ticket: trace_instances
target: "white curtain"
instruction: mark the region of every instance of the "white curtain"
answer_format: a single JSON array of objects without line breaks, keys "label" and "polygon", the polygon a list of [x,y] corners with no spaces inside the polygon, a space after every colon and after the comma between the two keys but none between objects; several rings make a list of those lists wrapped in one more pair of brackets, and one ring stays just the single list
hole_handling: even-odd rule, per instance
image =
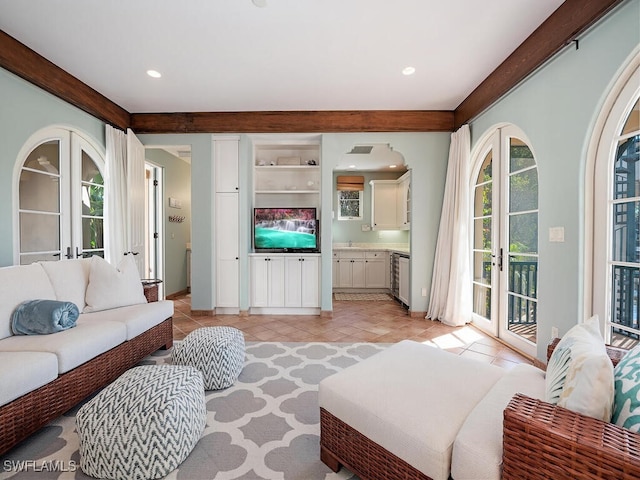
[{"label": "white curtain", "polygon": [[122,131],[106,125],[106,209],[107,227],[106,260],[115,265],[119,262],[128,246],[127,214],[128,210],[127,187],[127,149],[126,134]]},{"label": "white curtain", "polygon": [[464,125],[456,132],[452,133],[443,205],[437,242],[429,306],[427,318],[437,319],[448,325],[459,326],[470,322],[472,311],[472,293],[469,252],[470,246],[469,216],[470,182],[470,133],[468,125]]}]

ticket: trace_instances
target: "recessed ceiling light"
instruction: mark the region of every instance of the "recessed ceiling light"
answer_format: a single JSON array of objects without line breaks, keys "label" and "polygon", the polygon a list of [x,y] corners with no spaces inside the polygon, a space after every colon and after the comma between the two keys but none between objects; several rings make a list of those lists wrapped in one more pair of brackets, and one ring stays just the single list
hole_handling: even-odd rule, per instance
[{"label": "recessed ceiling light", "polygon": [[406,66],[402,71],[403,74],[407,76],[415,73],[415,68],[411,66]]},{"label": "recessed ceiling light", "polygon": [[349,167],[347,168],[351,169],[355,169],[356,167],[356,165],[349,165]]},{"label": "recessed ceiling light", "polygon": [[252,0],[252,3],[257,7],[262,8],[266,7],[267,3],[267,1],[265,0]]},{"label": "recessed ceiling light", "polygon": [[156,78],[160,78],[162,75],[158,71],[154,70],[147,70],[146,74],[147,73],[150,77]]},{"label": "recessed ceiling light", "polygon": [[397,168],[397,165],[389,165],[389,168]]}]

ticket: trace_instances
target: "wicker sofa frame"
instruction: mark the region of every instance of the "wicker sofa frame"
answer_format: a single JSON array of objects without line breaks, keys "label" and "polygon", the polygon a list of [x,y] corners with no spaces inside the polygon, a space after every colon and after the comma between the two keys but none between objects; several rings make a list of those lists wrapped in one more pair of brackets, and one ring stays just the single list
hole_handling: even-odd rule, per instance
[{"label": "wicker sofa frame", "polygon": [[0,407],[0,454],[4,453],[60,415],[66,412],[88,396],[112,382],[128,369],[148,355],[161,348],[171,348],[173,341],[173,331],[172,316],[132,339],[124,342],[110,350],[59,376],[49,383],[20,397],[13,401]]},{"label": "wicker sofa frame", "polygon": [[[549,479],[586,479],[593,480],[606,478],[631,480],[640,478],[640,435],[612,424],[591,418],[521,394],[516,394],[505,410],[503,432],[503,479],[526,480]],[[336,473],[343,465],[363,480],[386,479],[411,479],[426,480],[430,478],[325,410],[321,408],[321,427],[320,452],[321,460]],[[623,349],[608,347],[607,351],[615,366],[625,353]],[[555,339],[548,347],[547,354],[549,358],[559,339]]]}]

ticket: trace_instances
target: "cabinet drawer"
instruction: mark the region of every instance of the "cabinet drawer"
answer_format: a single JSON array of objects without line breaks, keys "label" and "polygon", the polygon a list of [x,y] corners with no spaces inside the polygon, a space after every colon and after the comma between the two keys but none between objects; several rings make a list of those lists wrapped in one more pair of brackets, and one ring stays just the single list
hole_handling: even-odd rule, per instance
[{"label": "cabinet drawer", "polygon": [[365,258],[370,259],[381,259],[385,258],[386,254],[386,252],[382,251],[368,251],[366,252],[365,253]]},{"label": "cabinet drawer", "polygon": [[342,259],[364,259],[365,257],[365,252],[363,251],[340,251],[339,254],[339,258]]}]

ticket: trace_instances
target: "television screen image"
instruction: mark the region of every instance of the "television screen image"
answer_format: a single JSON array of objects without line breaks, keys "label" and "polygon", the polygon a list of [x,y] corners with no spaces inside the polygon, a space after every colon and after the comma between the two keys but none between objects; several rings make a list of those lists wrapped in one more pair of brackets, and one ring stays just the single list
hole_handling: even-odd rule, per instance
[{"label": "television screen image", "polygon": [[285,250],[313,251],[317,250],[318,242],[316,212],[316,208],[254,208],[254,246],[256,250],[287,251]]}]

